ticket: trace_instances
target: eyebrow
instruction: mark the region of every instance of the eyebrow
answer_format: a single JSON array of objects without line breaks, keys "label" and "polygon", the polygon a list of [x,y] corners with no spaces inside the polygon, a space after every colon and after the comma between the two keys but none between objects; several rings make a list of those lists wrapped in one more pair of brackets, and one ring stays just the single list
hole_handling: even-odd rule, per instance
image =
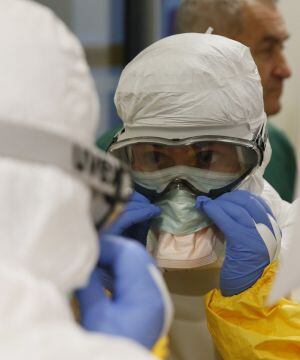
[{"label": "eyebrow", "polygon": [[283,35],[285,36],[280,37],[273,35],[269,34],[271,35],[268,35],[264,36],[260,42],[260,44],[270,43],[272,44],[276,44],[281,43],[287,41],[290,37],[290,35],[288,34]]}]

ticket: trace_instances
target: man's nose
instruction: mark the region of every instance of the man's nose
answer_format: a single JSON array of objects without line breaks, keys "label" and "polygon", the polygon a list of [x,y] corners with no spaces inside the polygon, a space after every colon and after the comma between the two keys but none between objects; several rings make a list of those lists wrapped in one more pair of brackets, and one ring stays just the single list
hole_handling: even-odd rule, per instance
[{"label": "man's nose", "polygon": [[277,77],[282,79],[286,79],[290,77],[292,74],[291,68],[290,67],[284,54],[282,52],[277,58],[277,60],[273,71],[273,75]]}]

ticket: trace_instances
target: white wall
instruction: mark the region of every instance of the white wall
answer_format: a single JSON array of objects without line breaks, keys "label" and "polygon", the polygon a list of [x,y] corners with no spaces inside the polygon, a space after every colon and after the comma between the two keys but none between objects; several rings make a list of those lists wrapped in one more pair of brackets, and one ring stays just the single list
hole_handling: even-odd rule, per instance
[{"label": "white wall", "polygon": [[271,119],[277,125],[284,130],[299,152],[300,148],[300,24],[299,20],[300,8],[300,0],[281,0],[279,3],[279,7],[283,15],[291,37],[286,46],[286,55],[293,72],[292,77],[286,81],[285,89],[282,101],[282,111]]}]

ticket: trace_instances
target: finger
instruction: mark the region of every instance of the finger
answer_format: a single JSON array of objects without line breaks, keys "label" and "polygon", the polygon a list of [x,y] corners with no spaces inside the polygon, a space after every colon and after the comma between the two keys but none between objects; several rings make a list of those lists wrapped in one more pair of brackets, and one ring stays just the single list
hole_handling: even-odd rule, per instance
[{"label": "finger", "polygon": [[236,222],[221,208],[219,203],[204,196],[199,196],[196,200],[196,207],[206,213],[206,214],[225,234],[233,230],[231,229],[235,227],[236,227]]},{"label": "finger", "polygon": [[156,209],[157,213],[159,214],[161,210],[160,209],[157,205],[155,205],[148,203],[143,203],[135,201],[131,201],[127,203],[124,210],[123,209],[123,213],[127,211],[143,209],[151,208],[152,209]]},{"label": "finger", "polygon": [[134,191],[130,199],[132,201],[136,201],[136,202],[149,204],[150,203],[149,199],[144,196],[136,191]]},{"label": "finger", "polygon": [[253,219],[247,211],[247,210],[240,206],[234,203],[227,201],[222,200],[218,201],[216,199],[216,201],[226,214],[231,217],[234,222],[235,222],[235,226],[240,225],[244,226],[245,227],[252,228],[256,225]]},{"label": "finger", "polygon": [[85,288],[80,289],[76,293],[79,305],[82,309],[90,309],[96,305],[102,304],[106,303],[110,301],[105,294],[101,279],[101,269],[95,269],[92,273],[90,277],[89,281]]},{"label": "finger", "polygon": [[257,200],[260,198],[257,196],[255,196],[251,193],[247,191],[243,190],[238,190],[228,193],[224,194],[217,199],[219,201],[225,201],[230,203],[235,204],[246,210],[256,223],[257,224],[261,223],[267,225],[272,232],[273,228],[269,219],[268,214],[270,213],[272,214],[271,210],[268,207],[266,212],[266,207],[262,205],[261,201]]},{"label": "finger", "polygon": [[123,299],[130,295],[130,291],[133,287],[137,288],[139,284],[143,285],[144,278],[150,276],[147,269],[147,264],[154,264],[154,262],[143,247],[134,241],[126,240],[124,238],[115,236],[106,236],[108,235],[102,237],[101,242],[100,265],[106,267],[113,273],[115,282],[114,285],[116,298],[121,298]]},{"label": "finger", "polygon": [[119,226],[125,229],[133,225],[144,221],[149,220],[154,217],[159,215],[161,212],[160,208],[154,205],[148,205],[147,207],[139,208],[137,208],[134,210],[129,211],[122,214],[121,215],[117,221],[121,225]]},{"label": "finger", "polygon": [[119,217],[105,232],[108,233],[118,235],[122,234],[124,231],[133,225],[137,224],[150,219],[154,217],[159,215],[161,211],[157,206],[149,204],[147,207],[140,208],[136,208],[135,210],[130,209],[122,213]]},{"label": "finger", "polygon": [[[114,274],[118,271],[121,265],[123,265],[122,260],[128,256],[134,259],[135,263],[140,263],[147,262],[154,263],[153,259],[150,256],[143,247],[137,242],[132,240],[126,239],[122,237],[108,234],[106,234],[101,237],[100,245],[101,243],[101,248],[99,261],[100,265],[112,270]],[[130,264],[128,264],[128,269],[130,269]]]},{"label": "finger", "polygon": [[274,218],[275,218],[271,209],[265,200],[261,197],[255,194],[252,194],[253,197],[258,201],[268,214],[272,216]]},{"label": "finger", "polygon": [[[124,241],[122,237],[107,236],[103,239],[102,244],[100,260],[104,266],[110,267],[110,269],[114,274],[114,287],[115,291],[113,295],[113,302],[120,304],[124,303],[139,307],[144,306],[147,308],[154,306],[155,311],[161,308],[161,330],[160,328],[161,335],[165,335],[169,328],[173,312],[172,304],[165,284],[159,271],[155,265],[153,260],[144,248],[135,242],[131,241]],[[150,298],[153,301],[149,304]]]}]

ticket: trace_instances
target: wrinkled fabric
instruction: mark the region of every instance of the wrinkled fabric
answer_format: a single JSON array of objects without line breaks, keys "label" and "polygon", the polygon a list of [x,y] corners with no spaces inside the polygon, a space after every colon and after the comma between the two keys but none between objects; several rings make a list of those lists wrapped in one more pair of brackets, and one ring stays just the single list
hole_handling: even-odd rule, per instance
[{"label": "wrinkled fabric", "polygon": [[[127,139],[144,136],[171,139],[182,139],[204,135],[227,136],[242,139],[251,140],[263,124],[267,121],[264,109],[262,88],[259,75],[249,49],[240,43],[221,36],[207,34],[187,33],[168,37],[156,42],[144,50],[129,63],[123,71],[115,95],[115,104],[119,115],[123,121],[124,131],[118,136],[118,142]],[[263,173],[270,160],[271,154],[271,146],[267,143],[263,161],[260,167],[240,184],[239,188],[261,195],[264,187]]]},{"label": "wrinkled fabric", "polygon": [[175,187],[161,198],[153,203],[161,209],[161,214],[153,218],[151,222],[151,228],[158,231],[163,231],[177,235],[188,235],[203,229],[211,224],[211,222],[205,213],[200,211],[195,211],[196,196],[183,187]]},{"label": "wrinkled fabric", "polygon": [[262,277],[255,285],[246,291],[238,295],[231,297],[223,297],[219,290],[214,290],[207,295],[206,299],[208,327],[213,337],[219,351],[222,355],[224,360],[228,360],[237,359],[241,360],[258,359],[274,360],[291,359],[298,359],[300,352],[300,317],[299,304],[287,299],[281,299],[278,303],[271,307],[266,307],[265,302],[274,279],[277,266],[275,261],[266,268]]},{"label": "wrinkled fabric", "polygon": [[[91,198],[89,190],[83,185],[67,176],[58,169],[31,165],[8,159],[0,159],[0,173],[2,184],[0,188],[0,201],[2,209],[0,213],[0,262],[10,262],[12,266],[18,265],[29,271],[32,275],[46,279],[57,286],[65,293],[70,293],[74,287],[78,287],[85,283],[92,268],[98,257],[97,235],[94,231],[91,219],[90,202]],[[40,302],[39,297],[34,302]]]},{"label": "wrinkled fabric", "polygon": [[13,266],[9,263],[0,263],[0,279],[2,288],[5,293],[0,299],[0,314],[1,318],[0,337],[0,353],[1,359],[12,360],[23,360],[27,357],[32,360],[86,360],[87,358],[95,360],[106,357],[108,352],[111,360],[132,359],[154,360],[152,356],[141,347],[130,341],[124,339],[102,335],[92,335],[82,330],[74,321],[69,304],[61,293],[57,291],[57,288],[46,279],[39,278],[26,271],[23,267]]},{"label": "wrinkled fabric", "polygon": [[216,240],[213,234],[213,230],[208,227],[187,235],[176,235],[162,231],[159,234],[156,238],[156,244],[151,252],[155,258],[158,266],[164,269],[190,269],[205,266],[214,262],[217,260],[217,255],[215,251],[216,244]]},{"label": "wrinkled fabric", "polygon": [[[183,139],[195,136],[210,135],[218,135],[250,140],[267,120],[264,111],[262,87],[256,66],[247,47],[237,42],[220,36],[199,34],[181,34],[160,40],[143,51],[123,70],[115,96],[117,110],[124,123],[124,131],[118,136],[118,141],[144,136],[151,136],[169,139]],[[224,250],[219,234],[217,234],[216,245],[217,261],[211,265],[194,270],[166,271],[164,275],[175,305],[175,319],[172,326],[170,338],[171,353],[170,360],[198,360],[201,353],[203,360],[219,359],[214,349],[212,340],[207,330],[204,308],[204,295],[209,291],[219,286],[219,276]],[[282,243],[285,247],[287,233],[291,225],[289,217],[289,204],[283,201],[276,192],[262,177],[271,155],[271,146],[267,143],[263,161],[260,167],[240,184],[239,188],[247,190],[260,196],[268,203],[282,231]],[[238,328],[234,340],[237,341]]]},{"label": "wrinkled fabric", "polygon": [[[289,220],[292,225],[286,235],[285,242],[282,247],[281,256],[281,260],[278,272],[271,292],[268,301],[271,304],[277,301],[282,297],[290,294],[294,297],[300,302],[300,298],[299,263],[299,241],[298,243],[299,230],[300,198],[296,199],[291,206],[289,213]],[[298,184],[298,195],[300,189]]]},{"label": "wrinkled fabric", "polygon": [[[186,360],[184,359],[198,360],[200,352],[204,360],[219,360],[223,358],[216,351],[213,344],[214,342],[207,329],[207,318],[205,310],[205,303],[204,298],[207,293],[213,289],[219,288],[219,283],[220,269],[222,265],[222,258],[224,254],[224,247],[220,241],[220,234],[216,233],[215,242],[215,251],[219,258],[215,263],[198,269],[175,271],[168,271],[164,273],[164,277],[171,294],[175,309],[175,318],[172,325],[170,335],[170,346],[171,354],[170,359],[175,360]],[[265,181],[261,195],[268,203],[282,231],[282,250],[280,254],[280,258],[286,258],[289,245],[290,233],[293,221],[291,205],[282,200],[273,188]],[[238,341],[239,327],[238,323],[235,328],[235,333],[234,344]],[[242,325],[243,316],[242,311],[237,316]],[[223,304],[218,305],[217,298],[214,303],[221,309]],[[217,324],[215,322],[210,322],[212,327]],[[217,336],[226,335],[223,331]],[[248,337],[245,336],[243,341],[247,341]],[[240,359],[238,356],[229,359]],[[297,311],[295,304],[295,314]],[[247,359],[256,359],[251,357]],[[247,345],[251,346],[251,342]]]},{"label": "wrinkled fabric", "polygon": [[151,221],[151,227],[156,239],[154,248],[151,252],[155,258],[159,267],[164,268],[192,268],[214,262],[217,258],[214,252],[214,245],[212,237],[206,235],[207,231],[211,232],[208,226],[212,223],[205,213],[200,211],[195,211],[195,201],[196,197],[186,189],[178,187],[172,189],[161,199],[154,203],[161,209],[161,214],[155,217]]},{"label": "wrinkled fabric", "polygon": [[[0,74],[2,90],[0,109],[0,120],[45,129],[88,144],[93,140],[98,120],[99,107],[94,84],[85,61],[82,48],[78,41],[54,15],[43,7],[29,1],[15,0],[17,1],[3,0],[0,5],[0,35],[3,52],[1,59]],[[1,187],[0,192],[0,218],[1,230],[0,257],[22,266],[36,276],[44,277],[59,286],[62,291],[69,292],[75,287],[83,284],[97,258],[97,236],[93,229],[90,217],[90,192],[85,186],[67,175],[57,168],[2,158],[0,164]]]},{"label": "wrinkled fabric", "polygon": [[180,138],[203,135],[220,135],[251,139],[257,128],[267,119],[264,110],[260,78],[255,64],[247,47],[239,43],[221,36],[191,33],[171,36],[163,39],[153,44],[140,53],[134,60],[127,65],[121,76],[115,96],[115,102],[118,112],[124,123],[125,131],[120,139],[138,136],[156,136],[166,138]]},{"label": "wrinkled fabric", "polygon": [[[98,238],[91,220],[91,194],[88,188],[59,169],[49,166],[17,161],[11,158],[3,158],[0,153],[0,278],[2,295],[0,299],[0,359],[19,360],[26,358],[34,360],[59,359],[98,359],[109,354],[111,359],[152,359],[149,353],[129,341],[101,336],[90,336],[76,325],[69,307],[68,299],[75,287],[83,286],[98,258]],[[34,2],[22,0],[0,0],[0,38],[2,53],[0,60],[1,95],[0,110],[0,120],[53,132],[88,145],[93,142],[99,114],[97,94],[80,44],[59,19],[48,9]]]},{"label": "wrinkled fabric", "polygon": [[[50,11],[45,16],[46,9],[25,0],[2,0],[0,6],[2,16],[0,26],[1,45],[4,50],[0,66],[1,84],[3,89],[1,103],[0,115],[3,120],[35,126],[67,136],[89,144],[94,141],[96,128],[98,126],[99,106],[97,95],[94,84],[84,57],[83,49],[75,37],[69,32],[64,24]],[[38,32],[36,26],[40,27]]]}]

